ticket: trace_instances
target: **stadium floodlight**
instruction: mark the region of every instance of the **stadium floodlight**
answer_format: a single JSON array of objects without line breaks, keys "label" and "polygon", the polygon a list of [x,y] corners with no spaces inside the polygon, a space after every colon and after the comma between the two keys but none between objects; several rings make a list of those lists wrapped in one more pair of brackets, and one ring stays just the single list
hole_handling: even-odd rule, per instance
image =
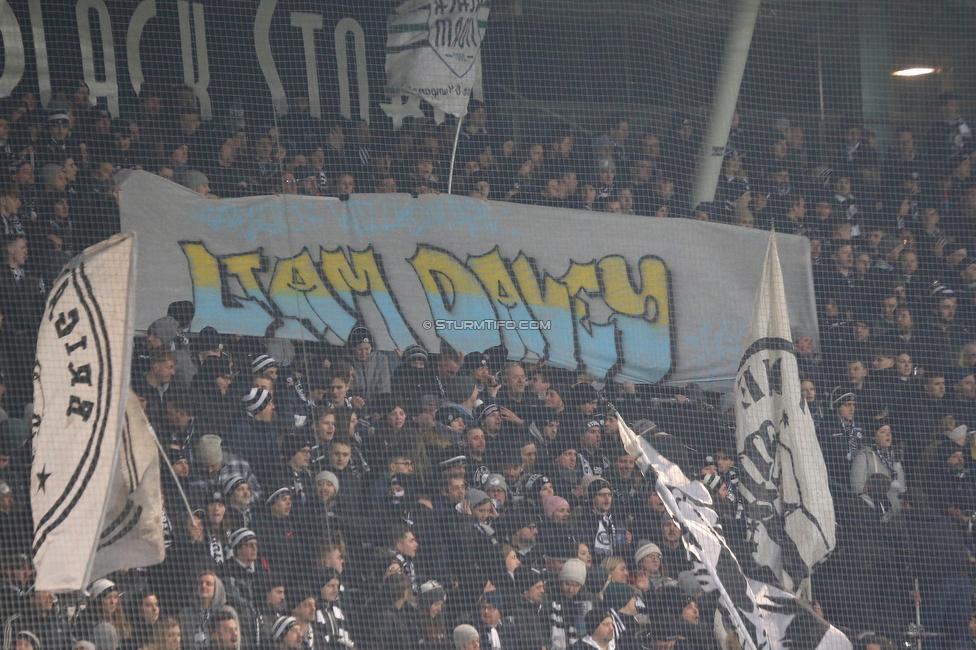
[{"label": "stadium floodlight", "polygon": [[894,72],[892,76],[907,77],[912,77],[930,74],[937,71],[935,68],[925,67],[913,67],[899,70]]}]

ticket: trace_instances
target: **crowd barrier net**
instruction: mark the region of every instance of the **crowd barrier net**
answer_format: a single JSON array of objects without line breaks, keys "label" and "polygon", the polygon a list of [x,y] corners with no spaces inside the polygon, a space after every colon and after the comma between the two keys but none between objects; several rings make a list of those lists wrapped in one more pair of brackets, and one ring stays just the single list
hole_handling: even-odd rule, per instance
[{"label": "crowd barrier net", "polygon": [[976,502],[976,184],[972,173],[976,8],[971,1],[885,2],[432,0],[407,2],[0,0],[0,215],[6,264],[0,270],[0,610],[4,650],[236,650],[419,649],[779,650],[786,648],[961,650],[976,642],[973,593]]}]

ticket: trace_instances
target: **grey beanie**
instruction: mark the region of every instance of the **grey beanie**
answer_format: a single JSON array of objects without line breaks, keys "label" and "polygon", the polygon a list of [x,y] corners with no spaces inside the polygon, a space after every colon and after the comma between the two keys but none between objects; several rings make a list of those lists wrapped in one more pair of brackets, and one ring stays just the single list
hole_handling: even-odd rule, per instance
[{"label": "grey beanie", "polygon": [[43,166],[40,174],[42,183],[45,189],[52,183],[58,173],[63,172],[63,167],[57,164],[50,163]]},{"label": "grey beanie", "polygon": [[484,487],[485,491],[494,487],[501,487],[506,493],[509,493],[509,487],[503,475],[495,473],[488,475]]},{"label": "grey beanie", "polygon": [[587,572],[586,566],[584,562],[575,558],[573,558],[566,561],[563,567],[560,571],[559,576],[560,581],[568,581],[573,582],[581,586],[585,584]]},{"label": "grey beanie", "polygon": [[647,556],[653,553],[657,553],[660,557],[662,553],[659,547],[654,543],[645,541],[638,549],[635,554],[635,563],[639,565],[642,560]]},{"label": "grey beanie", "polygon": [[453,636],[454,644],[457,650],[463,650],[466,645],[472,640],[480,638],[479,634],[476,628],[468,624],[461,624],[454,629]]},{"label": "grey beanie", "polygon": [[199,171],[195,170],[187,170],[182,176],[180,180],[180,184],[189,189],[196,191],[202,185],[209,185],[209,180],[206,175]]},{"label": "grey beanie", "polygon": [[166,347],[172,343],[180,329],[177,321],[173,318],[169,316],[165,316],[156,320],[149,326],[148,331],[156,334],[161,340]]},{"label": "grey beanie", "polygon": [[334,487],[337,495],[339,491],[339,481],[337,477],[333,472],[327,471],[320,471],[315,477],[316,484],[320,481],[327,481],[331,483]]},{"label": "grey beanie", "polygon": [[418,603],[421,608],[426,609],[435,603],[446,599],[446,592],[440,583],[435,580],[431,580],[424,583],[420,586],[420,591],[418,595]]},{"label": "grey beanie", "polygon": [[98,650],[117,650],[120,646],[118,633],[113,625],[106,622],[102,622],[95,626],[91,634],[92,640]]},{"label": "grey beanie", "polygon": [[490,497],[484,492],[475,488],[467,488],[465,495],[472,509],[486,502],[490,501]]},{"label": "grey beanie", "polygon": [[196,460],[205,464],[209,464],[221,462],[223,458],[221,449],[222,439],[218,436],[210,434],[201,437],[196,448]]}]

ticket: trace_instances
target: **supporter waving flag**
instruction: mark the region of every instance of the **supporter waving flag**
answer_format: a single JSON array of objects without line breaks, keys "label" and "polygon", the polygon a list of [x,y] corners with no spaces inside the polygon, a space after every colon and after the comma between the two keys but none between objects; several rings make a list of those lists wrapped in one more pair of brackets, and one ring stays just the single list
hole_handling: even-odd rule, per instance
[{"label": "supporter waving flag", "polygon": [[802,395],[795,352],[792,342],[783,278],[776,245],[776,236],[773,232],[769,238],[762,278],[757,294],[747,348],[741,360],[735,383],[734,403],[740,472],[739,492],[748,531],[746,539],[756,545],[752,556],[757,565],[771,569],[785,590],[809,596],[809,576],[814,566],[826,558],[835,546],[835,517],[825,464],[812,416]]},{"label": "supporter waving flag", "polygon": [[[720,527],[709,492],[701,482],[689,480],[680,467],[658,451],[655,439],[663,443],[670,436],[659,434],[650,438],[637,436],[617,412],[621,443],[647,477],[656,481],[656,491],[663,501],[668,512],[681,527],[684,548],[693,565],[694,575],[705,592],[718,592],[721,607],[716,612],[716,620],[711,622],[718,643],[724,648],[740,646],[746,650],[850,650],[853,646],[843,633],[820,617],[793,595],[778,588],[746,577],[738,560],[727,544]],[[730,643],[729,632],[736,634],[738,643]]]},{"label": "supporter waving flag", "polygon": [[54,285],[39,330],[35,371],[33,459],[31,482],[31,502],[34,518],[33,551],[38,590],[57,591],[77,590],[115,570],[153,565],[163,560],[163,543],[158,455],[152,431],[136,397],[128,390],[132,340],[132,307],[135,267],[135,235],[123,233],[90,248],[70,262]]}]

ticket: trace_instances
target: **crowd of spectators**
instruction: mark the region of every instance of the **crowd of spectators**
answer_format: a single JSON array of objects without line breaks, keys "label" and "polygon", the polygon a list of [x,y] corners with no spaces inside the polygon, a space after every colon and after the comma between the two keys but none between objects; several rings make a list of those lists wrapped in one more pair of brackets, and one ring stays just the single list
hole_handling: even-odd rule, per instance
[{"label": "crowd of spectators", "polygon": [[[84,594],[53,594],[32,588],[29,436],[24,410],[31,402],[34,343],[47,289],[66,259],[119,229],[117,182],[127,169],[146,169],[215,199],[275,193],[338,196],[364,192],[444,192],[454,128],[420,122],[378,138],[366,122],[317,121],[300,102],[273,127],[204,124],[192,102],[145,85],[137,112],[120,120],[88,104],[88,88],[80,83],[63,105],[44,113],[29,92],[0,104],[0,217],[7,268],[0,270],[0,368],[2,376],[0,439],[0,619],[5,622],[5,646],[22,650],[323,650],[327,648],[559,650],[578,643],[602,650],[715,650],[716,593],[705,593],[655,487],[620,445],[615,411],[711,491],[725,536],[747,573],[772,582],[752,564],[740,499],[731,395],[707,394],[697,387],[638,386],[510,360],[503,348],[462,355],[443,347],[437,355],[417,345],[393,352],[377,350],[371,332],[358,326],[344,348],[245,338],[207,328],[192,335],[193,303],[175,303],[137,341],[131,383],[168,455],[163,469],[167,558],[161,565],[125,571],[94,582]],[[976,252],[972,249],[976,194],[969,161],[975,140],[956,96],[946,95],[930,129],[898,129],[889,150],[855,124],[843,130],[835,154],[811,155],[800,128],[748,129],[735,120],[715,202],[688,205],[701,125],[676,115],[671,132],[630,133],[630,121],[614,117],[596,137],[560,131],[521,143],[492,131],[484,105],[474,102],[460,132],[456,188],[472,198],[668,218],[683,217],[778,230],[810,238],[820,331],[794,333],[804,398],[816,424],[837,513],[838,548],[813,576],[814,609],[877,650],[892,649],[920,608],[929,648],[960,650],[974,644],[972,523],[976,505]]]}]

